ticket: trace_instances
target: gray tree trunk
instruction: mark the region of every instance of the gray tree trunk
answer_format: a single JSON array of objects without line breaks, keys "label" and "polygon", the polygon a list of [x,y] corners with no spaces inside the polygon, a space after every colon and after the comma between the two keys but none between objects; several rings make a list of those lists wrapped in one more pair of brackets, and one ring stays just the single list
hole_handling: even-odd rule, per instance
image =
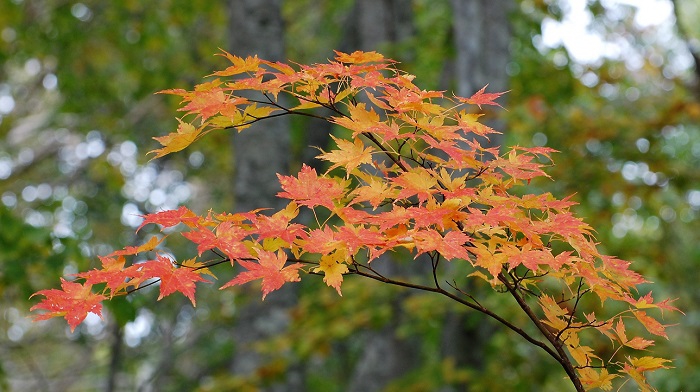
[{"label": "gray tree trunk", "polygon": [[[489,92],[502,92],[508,90],[509,80],[506,68],[510,58],[509,46],[511,39],[509,16],[515,8],[514,0],[451,0],[453,12],[453,29],[456,57],[453,68],[457,89],[457,95],[468,97],[486,85]],[[451,313],[447,315],[443,331],[441,353],[443,357],[453,357],[457,366],[479,369],[484,367],[485,344],[491,338],[493,325],[480,314],[470,313],[463,314]],[[504,139],[503,135],[489,135],[489,140],[478,139],[486,147],[502,146]],[[505,122],[489,114],[487,121],[488,125],[501,132],[505,132]],[[443,388],[441,392],[469,390],[468,384]],[[498,100],[504,107],[507,95]],[[466,290],[474,290],[475,286],[471,285]]]},{"label": "gray tree trunk", "polygon": [[[285,202],[275,196],[280,189],[276,173],[287,173],[290,159],[290,144],[289,123],[286,117],[278,117],[255,124],[240,134],[234,132],[232,139],[234,167],[234,192],[235,210],[242,211],[267,207],[277,209],[284,206]],[[293,285],[289,285],[267,297],[263,303],[259,299],[260,292],[244,288],[253,299],[248,303],[241,304],[232,333],[236,350],[230,369],[235,374],[245,376],[254,375],[265,363],[265,359],[252,347],[256,342],[284,332],[290,322],[288,309],[296,303],[297,294]],[[257,55],[261,58],[273,61],[285,61],[284,28],[281,13],[281,0],[229,0],[230,20],[230,48],[232,53],[241,56]],[[291,368],[283,381],[270,385],[267,391],[304,391],[303,372]]]},{"label": "gray tree trunk", "polygon": [[[235,209],[239,211],[265,207],[278,208],[284,206],[284,201],[274,196],[280,190],[276,173],[288,173],[290,148],[289,123],[287,117],[278,117],[255,124],[239,134],[232,130],[234,169],[234,189]],[[241,56],[257,55],[261,58],[274,61],[285,61],[283,21],[281,15],[281,0],[229,0],[230,10],[230,46],[232,53]]]},{"label": "gray tree trunk", "polygon": [[[457,87],[457,95],[468,97],[483,87],[488,84],[487,92],[502,92],[508,90],[509,80],[506,70],[510,57],[509,45],[511,40],[511,34],[509,18],[510,14],[515,8],[515,2],[511,0],[451,0],[453,12],[453,30],[456,53],[454,68]],[[503,137],[496,135],[490,135],[489,147],[502,145]],[[492,121],[489,125],[503,132],[503,121]],[[500,98],[499,101],[503,106],[507,95]]]},{"label": "gray tree trunk", "polygon": [[[362,336],[363,342],[363,349],[351,374],[350,381],[347,390],[351,392],[365,392],[380,391],[390,382],[404,375],[418,364],[418,355],[421,343],[396,336],[396,328],[401,322],[401,316],[396,314],[392,323],[377,331],[371,331]],[[340,49],[344,52],[382,50],[384,45],[398,43],[411,37],[414,33],[412,7],[411,0],[357,0],[351,12]],[[377,266],[381,265],[389,276],[398,268],[388,256],[374,262]]]},{"label": "gray tree trunk", "polygon": [[357,0],[351,12],[350,21],[346,29],[344,40],[341,44],[341,50],[350,52],[356,50],[370,51],[375,50],[381,50],[383,45],[397,43],[411,37],[414,33],[412,5],[410,0]]}]

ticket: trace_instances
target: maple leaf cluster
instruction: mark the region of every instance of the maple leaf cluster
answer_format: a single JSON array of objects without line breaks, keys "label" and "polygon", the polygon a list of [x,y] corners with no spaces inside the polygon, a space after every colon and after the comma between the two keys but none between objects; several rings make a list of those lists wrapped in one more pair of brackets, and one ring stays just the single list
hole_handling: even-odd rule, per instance
[{"label": "maple leaf cluster", "polygon": [[[476,107],[493,104],[502,93],[486,93],[484,88],[468,98],[446,96],[443,92],[422,90],[413,83],[413,76],[396,69],[396,63],[375,52],[336,53],[336,58],[324,64],[292,66],[255,57],[242,58],[223,52],[231,65],[191,91],[176,89],[161,92],[181,96],[184,117],[175,132],[155,139],[163,146],[151,152],[159,157],[181,150],[211,131],[235,129],[238,133],[254,123],[273,116],[300,115],[322,118],[348,131],[346,137],[333,136],[335,147],[317,157],[329,164],[323,174],[304,164],[297,175],[278,175],[282,191],[276,196],[290,200],[285,209],[270,214],[265,211],[197,215],[186,207],[146,215],[142,225],[157,224],[163,233],[141,246],[131,247],[100,257],[103,267],[76,275],[76,282],[62,281],[62,290],[44,290],[37,293],[45,298],[32,308],[46,311],[36,319],[64,316],[73,330],[90,312],[100,315],[102,301],[159,281],[161,298],[178,291],[195,303],[195,282],[205,281],[212,265],[226,263],[243,270],[220,289],[260,280],[263,298],[288,282],[298,282],[303,275],[322,275],[324,282],[341,296],[344,276],[357,275],[391,284],[439,293],[497,320],[540,347],[561,364],[577,389],[609,389],[624,374],[648,390],[645,372],[668,367],[667,360],[634,354],[648,349],[654,341],[631,335],[627,326],[636,323],[652,335],[667,338],[664,325],[648,312],[652,310],[677,310],[667,301],[655,301],[650,294],[639,297],[636,288],[647,280],[629,268],[630,263],[599,253],[591,227],[571,213],[572,200],[559,200],[550,194],[517,196],[511,189],[543,176],[553,150],[545,147],[512,147],[502,156],[497,148],[484,148],[480,142],[497,131],[480,122]],[[497,292],[509,293],[541,334],[539,340],[483,305],[456,284],[440,283],[439,267],[446,262],[468,263],[472,271],[468,276],[488,282]],[[383,254],[402,250],[412,252],[414,258],[431,263],[430,285],[387,278],[373,268]],[[197,245],[198,257],[179,264],[158,250],[160,240],[170,235],[174,226],[184,228],[178,233]],[[612,342],[614,354],[604,358],[585,343],[596,330]],[[625,309],[606,319],[600,309],[612,301]],[[155,255],[152,260],[128,265],[126,258],[142,252]],[[316,220],[309,226],[297,220],[301,209],[309,209]],[[285,94],[290,107],[280,104],[279,96]],[[582,307],[597,298],[599,306]],[[211,252],[219,258],[211,262]]]}]

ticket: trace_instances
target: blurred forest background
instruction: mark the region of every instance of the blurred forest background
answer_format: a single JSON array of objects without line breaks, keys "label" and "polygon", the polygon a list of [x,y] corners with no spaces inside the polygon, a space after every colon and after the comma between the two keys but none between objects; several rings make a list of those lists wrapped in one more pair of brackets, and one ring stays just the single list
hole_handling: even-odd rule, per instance
[{"label": "blurred forest background", "polygon": [[[311,64],[333,57],[333,51],[377,50],[400,62],[422,88],[445,90],[468,96],[489,82],[489,91],[511,90],[502,102],[507,110],[489,111],[486,117],[502,132],[505,145],[547,145],[560,151],[549,173],[555,181],[532,182],[528,192],[550,191],[560,198],[575,193],[576,212],[595,228],[604,251],[634,262],[635,268],[653,281],[654,296],[675,298],[685,317],[670,315],[670,339],[655,346],[655,354],[673,359],[675,368],[654,374],[652,383],[662,391],[700,391],[700,147],[700,1],[696,0],[315,0],[188,0],[138,1],[6,0],[0,3],[0,314],[0,391],[219,391],[230,390],[311,391],[496,391],[570,391],[559,365],[514,334],[478,314],[467,312],[441,298],[348,277],[341,298],[318,279],[271,295],[261,304],[257,290],[221,291],[203,285],[197,293],[197,309],[180,295],[156,302],[157,291],[147,290],[108,303],[105,321],[91,317],[72,334],[63,319],[33,324],[28,316],[33,291],[58,286],[58,277],[94,267],[100,254],[142,241],[148,230],[133,234],[142,214],[186,204],[199,213],[275,205],[275,172],[293,172],[316,154],[308,145],[325,146],[331,127],[305,119],[279,119],[237,136],[216,132],[183,152],[150,163],[144,154],[158,146],[152,139],[176,128],[177,100],[153,92],[168,88],[190,88],[226,62],[214,55],[220,47],[236,54]],[[195,252],[184,244],[172,242],[166,246],[182,259]],[[488,289],[486,303],[504,310],[508,302]],[[220,267],[220,279],[226,282],[226,267]]]}]

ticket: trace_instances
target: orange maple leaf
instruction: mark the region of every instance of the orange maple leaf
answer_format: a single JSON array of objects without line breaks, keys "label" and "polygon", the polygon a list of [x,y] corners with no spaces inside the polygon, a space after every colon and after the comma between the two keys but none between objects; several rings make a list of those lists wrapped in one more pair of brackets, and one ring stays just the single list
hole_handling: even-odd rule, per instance
[{"label": "orange maple leaf", "polygon": [[375,209],[383,203],[386,199],[391,198],[397,194],[396,189],[392,187],[386,182],[380,179],[371,178],[365,186],[357,186],[352,193],[356,197],[352,200],[352,204],[356,204],[368,201],[373,208]]},{"label": "orange maple leaf", "polygon": [[248,270],[239,274],[220,288],[221,289],[246,283],[258,279],[262,279],[262,299],[264,300],[267,294],[280,288],[287,282],[295,282],[300,280],[298,269],[304,266],[300,263],[295,263],[285,267],[287,259],[287,255],[281,251],[276,254],[268,251],[260,251],[257,257],[258,262],[239,260],[239,264]]},{"label": "orange maple leaf", "polygon": [[291,219],[297,216],[299,211],[296,203],[290,202],[287,207],[271,216],[260,215],[256,215],[253,220],[254,225],[259,239],[272,238],[278,238],[290,244],[297,239],[306,237],[306,233],[303,225],[295,223],[290,223]]},{"label": "orange maple leaf", "polygon": [[165,237],[152,236],[147,242],[139,246],[128,246],[121,250],[116,251],[112,252],[109,256],[118,256],[135,255],[139,253],[146,252],[150,251],[154,249],[162,242]]},{"label": "orange maple leaf", "polygon": [[501,133],[484,124],[480,123],[478,120],[484,113],[468,113],[464,110],[459,112],[459,116],[457,118],[457,122],[460,128],[473,133],[477,135],[484,136],[494,133],[499,134]]},{"label": "orange maple leaf", "polygon": [[[385,61],[384,56],[376,52],[372,51],[368,52],[358,51],[354,51],[353,53],[349,54],[338,51],[335,51],[336,57],[336,61],[343,63],[356,64],[360,64],[372,62],[380,62]],[[392,60],[388,60],[389,62],[393,62]]]},{"label": "orange maple leaf", "polygon": [[310,230],[303,244],[304,250],[311,253],[328,254],[334,250],[337,249],[340,242],[336,237],[336,233],[328,226],[324,226],[323,228]]},{"label": "orange maple leaf", "polygon": [[228,106],[229,97],[223,89],[218,87],[213,89],[196,91],[190,96],[190,100],[188,104],[177,110],[187,112],[187,114],[197,114],[204,120],[206,120],[218,113],[224,108]]},{"label": "orange maple leaf", "polygon": [[259,69],[261,61],[257,56],[249,56],[245,58],[233,55],[223,50],[221,50],[220,56],[226,57],[233,65],[229,67],[222,71],[218,71],[214,73],[214,75],[221,76],[231,76],[236,75],[242,73],[251,73],[256,71]]},{"label": "orange maple leaf", "polygon": [[36,295],[43,295],[45,298],[38,304],[31,307],[29,311],[40,310],[46,310],[47,312],[34,317],[34,321],[44,320],[55,317],[64,316],[72,331],[86,318],[88,313],[93,313],[101,317],[102,301],[108,299],[103,295],[91,292],[92,285],[67,281],[61,278],[61,290],[56,289],[42,290],[32,294],[32,297]]},{"label": "orange maple leaf", "polygon": [[621,317],[620,317],[615,327],[615,331],[621,343],[626,346],[639,350],[642,350],[654,344],[654,341],[644,339],[640,337],[634,337],[633,339],[629,340],[626,335],[626,329]]},{"label": "orange maple leaf", "polygon": [[665,326],[658,321],[652,317],[647,315],[644,311],[638,310],[633,312],[634,315],[637,319],[647,330],[649,332],[655,335],[663,337],[669,339],[665,331]]},{"label": "orange maple leaf", "polygon": [[397,199],[407,198],[416,195],[421,203],[425,202],[433,193],[437,192],[436,186],[438,182],[436,178],[426,169],[419,167],[410,169],[410,171],[402,173],[399,177],[391,179],[392,182],[402,188],[398,194]]},{"label": "orange maple leaf", "polygon": [[439,252],[445,259],[450,260],[457,258],[468,260],[469,256],[469,252],[462,246],[469,241],[469,237],[464,233],[453,231],[448,232],[444,237],[435,230],[420,230],[413,234],[413,239],[419,255],[426,252],[435,251]]},{"label": "orange maple leaf", "polygon": [[490,105],[502,107],[503,106],[493,101],[502,95],[508,92],[508,91],[497,93],[485,93],[485,90],[488,84],[474,94],[469,98],[456,97],[459,101],[470,104],[476,104],[481,110],[481,105]]},{"label": "orange maple leaf", "polygon": [[385,241],[381,233],[378,232],[375,228],[371,229],[366,228],[360,225],[353,225],[347,224],[338,228],[338,232],[335,236],[336,239],[344,242],[347,249],[353,254],[361,248],[366,247],[366,248],[375,247],[384,243]]},{"label": "orange maple leaf", "polygon": [[316,170],[305,164],[304,164],[297,177],[278,175],[283,192],[279,192],[277,196],[294,200],[299,204],[312,208],[319,205],[327,208],[333,211],[334,205],[334,200],[340,199],[345,194],[345,188],[342,182],[329,178],[317,176]]}]

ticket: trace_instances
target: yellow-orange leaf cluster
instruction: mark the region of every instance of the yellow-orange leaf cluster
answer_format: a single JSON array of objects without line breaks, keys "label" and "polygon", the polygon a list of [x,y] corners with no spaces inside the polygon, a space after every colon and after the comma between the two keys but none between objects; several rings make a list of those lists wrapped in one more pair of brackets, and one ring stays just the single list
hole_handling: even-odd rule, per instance
[{"label": "yellow-orange leaf cluster", "polygon": [[[677,310],[666,301],[655,301],[650,293],[640,297],[636,292],[645,279],[630,269],[630,263],[600,253],[591,227],[569,210],[573,202],[546,194],[521,196],[511,190],[545,175],[552,148],[512,146],[503,154],[479,144],[494,130],[483,124],[472,106],[493,105],[501,93],[486,92],[486,86],[468,98],[445,96],[442,92],[422,90],[413,84],[414,77],[396,69],[396,63],[375,52],[336,53],[336,58],[324,64],[293,66],[249,57],[245,59],[223,52],[231,65],[213,74],[220,78],[196,86],[194,90],[166,90],[162,92],[182,96],[182,111],[186,112],[175,133],[155,138],[163,147],[152,152],[156,158],[184,149],[208,132],[244,128],[269,117],[301,115],[321,118],[348,131],[349,138],[332,136],[336,146],[317,157],[330,164],[323,174],[304,164],[297,175],[278,174],[282,190],[277,196],[289,200],[287,207],[270,215],[257,210],[244,213],[198,215],[186,207],[146,215],[141,226],[158,223],[166,238],[178,224],[183,237],[197,245],[199,257],[178,264],[158,249],[160,239],[100,257],[103,267],[76,275],[83,283],[62,281],[62,288],[37,292],[45,298],[31,309],[46,311],[36,319],[62,316],[74,329],[90,311],[100,315],[101,301],[133,291],[148,281],[160,280],[160,298],[179,291],[195,303],[195,283],[214,273],[210,266],[224,262],[244,270],[221,288],[261,281],[262,298],[309,273],[323,275],[323,281],[340,294],[345,275],[353,274],[401,286],[442,294],[495,319],[540,347],[561,364],[577,389],[609,389],[625,375],[647,389],[646,372],[667,367],[666,360],[636,353],[652,346],[653,340],[631,334],[630,322],[643,326],[649,334],[666,338],[665,326],[651,312],[655,310]],[[510,294],[541,336],[537,338],[484,306],[459,286],[470,277],[487,281],[497,292]],[[431,285],[402,281],[381,275],[373,266],[382,254],[405,249],[432,266]],[[471,270],[467,276],[451,276],[445,288],[444,262],[466,263]],[[595,352],[590,340],[604,335],[614,347],[612,357]],[[589,309],[589,296],[604,306],[615,301],[616,313],[608,318]],[[309,210],[316,220],[312,226],[296,220],[301,208]],[[147,261],[129,265],[126,259],[140,252],[154,255]],[[281,102],[295,102],[295,107],[285,107]]]}]

